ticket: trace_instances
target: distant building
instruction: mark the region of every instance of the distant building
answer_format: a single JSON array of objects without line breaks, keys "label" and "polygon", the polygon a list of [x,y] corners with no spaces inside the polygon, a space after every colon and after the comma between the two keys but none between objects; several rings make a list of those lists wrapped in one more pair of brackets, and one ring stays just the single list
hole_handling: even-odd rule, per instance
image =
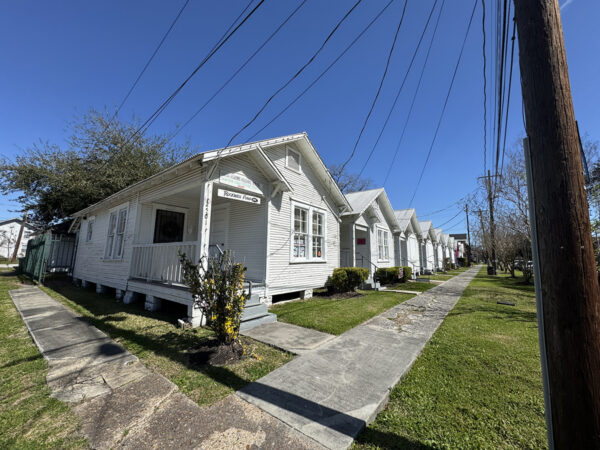
[{"label": "distant building", "polygon": [[457,258],[462,258],[466,257],[467,235],[466,233],[461,233],[457,234],[450,234],[450,237],[454,238],[455,243],[454,244],[454,250]]},{"label": "distant building", "polygon": [[[14,252],[15,246],[17,242],[19,233],[23,220],[20,218],[13,218],[0,222],[0,257],[5,258],[11,258]],[[34,227],[27,223],[26,222],[23,234],[19,247],[17,256],[21,257],[25,255],[25,251],[27,247],[27,243],[33,235],[35,231]]]}]

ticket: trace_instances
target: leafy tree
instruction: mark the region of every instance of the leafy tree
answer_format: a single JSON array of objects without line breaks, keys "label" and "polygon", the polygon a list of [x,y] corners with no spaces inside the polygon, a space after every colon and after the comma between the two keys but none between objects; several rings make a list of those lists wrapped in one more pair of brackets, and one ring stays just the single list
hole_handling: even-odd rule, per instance
[{"label": "leafy tree", "polygon": [[364,191],[372,187],[373,184],[371,179],[366,178],[362,178],[357,174],[349,174],[341,165],[333,164],[328,167],[329,170],[332,176],[337,183],[340,189],[344,194],[352,192]]},{"label": "leafy tree", "polygon": [[42,228],[62,222],[72,214],[134,183],[144,179],[180,161],[191,154],[189,146],[170,143],[167,135],[134,136],[137,126],[136,121],[125,123],[118,120],[110,120],[108,115],[92,109],[82,116],[76,118],[68,124],[69,136],[64,147],[42,141],[27,148],[13,160],[6,158],[0,159],[0,191],[4,194],[18,194],[17,200],[30,214],[30,221]]}]

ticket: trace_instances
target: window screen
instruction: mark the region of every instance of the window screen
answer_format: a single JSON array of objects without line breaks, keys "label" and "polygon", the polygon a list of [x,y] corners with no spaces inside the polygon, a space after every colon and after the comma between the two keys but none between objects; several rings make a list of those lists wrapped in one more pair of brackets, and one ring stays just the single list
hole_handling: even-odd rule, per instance
[{"label": "window screen", "polygon": [[287,167],[292,169],[296,171],[300,171],[300,154],[288,148],[287,151],[287,164],[286,162]]},{"label": "window screen", "polygon": [[156,214],[155,227],[153,243],[183,242],[184,225],[185,213],[157,209]]}]

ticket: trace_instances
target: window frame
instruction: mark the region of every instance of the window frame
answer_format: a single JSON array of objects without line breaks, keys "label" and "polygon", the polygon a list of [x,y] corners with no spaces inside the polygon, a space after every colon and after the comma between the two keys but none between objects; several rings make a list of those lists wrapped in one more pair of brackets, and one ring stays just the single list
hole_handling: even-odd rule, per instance
[{"label": "window frame", "polygon": [[[125,203],[110,209],[108,212],[108,224],[107,235],[103,260],[108,261],[119,261],[123,260],[126,237],[126,233],[129,216],[129,204]],[[123,229],[119,232],[119,225],[120,221],[119,219],[122,213],[124,213]],[[117,249],[116,243],[120,242],[120,255],[115,255],[116,247]],[[112,217],[115,217],[114,228],[112,225]]]},{"label": "window frame", "polygon": [[184,215],[183,231],[182,242],[186,242],[186,236],[188,232],[189,208],[179,206],[175,206],[158,203],[152,203],[152,226],[151,239],[154,240],[155,231],[156,225],[156,218],[158,210],[164,210],[172,212],[183,213]]},{"label": "window frame", "polygon": [[[293,171],[297,173],[301,173],[302,165],[302,155],[297,151],[289,146],[286,146],[285,165],[286,168]],[[289,163],[290,153],[294,153],[298,158],[298,169],[295,168],[290,166]]]},{"label": "window frame", "polygon": [[[381,227],[376,227],[376,231],[377,233],[376,237],[377,241],[377,254],[378,262],[386,262],[390,260],[390,245],[389,247],[390,238],[389,240],[390,232],[388,229]],[[381,254],[382,247],[384,250],[384,255]],[[380,242],[380,232],[383,239]]]},{"label": "window frame", "polygon": [[85,239],[85,243],[90,243],[93,241],[93,237],[95,222],[95,216],[93,216],[87,219],[87,223]]},{"label": "window frame", "polygon": [[[290,229],[290,263],[327,263],[327,210],[301,202],[291,201],[291,210],[290,214],[291,218]],[[304,257],[296,257],[294,253],[296,240],[295,239],[296,232],[295,227],[295,216],[296,208],[305,210],[307,219],[306,224],[306,244]],[[322,235],[316,235],[313,231],[313,213],[322,215]],[[321,257],[313,257],[313,237],[319,237],[322,239],[321,252]]]}]

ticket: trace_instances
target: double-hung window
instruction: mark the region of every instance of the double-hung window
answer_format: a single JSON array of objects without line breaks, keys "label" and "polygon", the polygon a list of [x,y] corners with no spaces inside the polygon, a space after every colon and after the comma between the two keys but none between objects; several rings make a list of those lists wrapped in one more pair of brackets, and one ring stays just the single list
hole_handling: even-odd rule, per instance
[{"label": "double-hung window", "polygon": [[87,224],[86,237],[85,242],[92,242],[94,224],[95,220],[94,218],[89,218],[87,222]]},{"label": "double-hung window", "polygon": [[105,259],[120,259],[123,254],[124,237],[127,218],[127,207],[122,207],[124,208],[117,209],[110,212],[106,247],[105,254]]},{"label": "double-hung window", "polygon": [[292,203],[292,219],[293,225],[291,256],[291,260],[297,262],[325,261],[326,224],[326,219],[325,212],[321,210],[308,205]]},{"label": "double-hung window", "polygon": [[389,260],[389,232],[386,230],[378,228],[377,231],[378,253],[378,258],[381,262],[381,260]]}]

